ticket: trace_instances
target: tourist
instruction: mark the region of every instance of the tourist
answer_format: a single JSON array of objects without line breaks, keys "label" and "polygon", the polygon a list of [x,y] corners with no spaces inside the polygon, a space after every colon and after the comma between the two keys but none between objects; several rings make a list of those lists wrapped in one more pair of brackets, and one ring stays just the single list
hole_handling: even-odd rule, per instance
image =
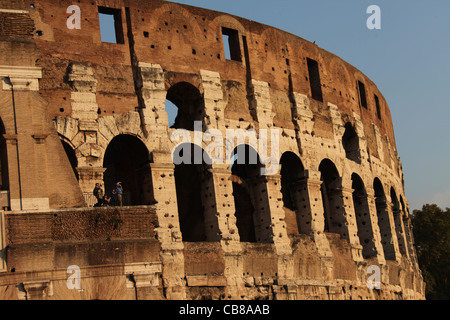
[{"label": "tourist", "polygon": [[122,184],[121,182],[117,182],[115,190],[116,190],[118,203],[119,206],[123,206],[123,189]]}]

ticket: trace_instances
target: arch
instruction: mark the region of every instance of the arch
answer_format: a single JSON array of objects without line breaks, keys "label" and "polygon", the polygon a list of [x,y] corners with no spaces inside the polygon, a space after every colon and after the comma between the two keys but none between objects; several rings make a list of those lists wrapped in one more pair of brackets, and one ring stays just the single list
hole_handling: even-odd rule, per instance
[{"label": "arch", "polygon": [[9,176],[8,163],[7,146],[6,141],[4,137],[5,132],[6,133],[4,125],[2,120],[0,117],[0,175],[1,173],[0,184],[1,182],[0,190],[9,190]]},{"label": "arch", "polygon": [[[295,153],[288,151],[283,154],[280,160],[281,168],[280,172],[281,178],[281,190],[284,207],[295,212],[296,219],[295,226],[297,229],[295,233],[299,233],[303,227],[300,222],[301,210],[303,208],[302,199],[306,199],[308,196],[304,189],[304,185],[306,181],[305,174],[305,170],[301,160]],[[290,222],[288,218],[288,212],[286,212],[286,224]]]},{"label": "arch", "polygon": [[146,146],[140,139],[135,136],[124,134],[120,134],[112,139],[105,151],[103,163],[103,167],[105,168],[104,177],[105,194],[110,195],[117,182],[122,182],[124,191],[123,196],[123,205],[149,205],[154,203],[152,179],[149,152]]},{"label": "arch", "polygon": [[347,159],[351,160],[360,164],[361,163],[361,159],[359,142],[359,138],[354,127],[353,126],[350,122],[347,122],[344,127],[345,127],[345,131],[343,136],[342,138],[342,142],[344,150],[345,150]]},{"label": "arch", "polygon": [[231,172],[232,170],[233,193],[236,211],[235,213],[237,226],[241,242],[272,242],[270,212],[267,191],[266,180],[261,174],[262,162],[257,152],[251,147],[247,145],[239,145],[233,150]]},{"label": "arch", "polygon": [[[194,121],[200,121],[203,127],[205,114],[204,100],[198,88],[187,82],[183,81],[172,85],[167,92],[166,101],[166,111],[168,111],[172,114],[168,114],[169,118],[169,122],[173,122],[172,128],[179,129],[194,130]],[[175,113],[175,107],[177,112],[176,116],[171,113]]]},{"label": "arch", "polygon": [[60,139],[66,154],[71,166],[75,176],[79,181],[79,175],[77,170],[78,164],[78,160],[75,152],[71,145],[62,139]]},{"label": "arch", "polygon": [[394,246],[392,242],[392,235],[389,214],[387,207],[385,192],[382,184],[378,177],[374,179],[373,187],[375,194],[375,200],[378,220],[378,224],[380,232],[381,238],[385,259],[390,260],[394,260],[396,259]]},{"label": "arch", "polygon": [[365,186],[363,181],[359,175],[354,172],[351,177],[353,193],[352,194],[354,207],[358,230],[358,235],[360,242],[363,247],[362,253],[364,258],[370,258],[376,256],[377,253],[374,241],[373,240],[373,233],[372,224],[366,190]]},{"label": "arch", "polygon": [[342,188],[341,181],[338,170],[332,161],[328,159],[324,159],[320,164],[319,169],[321,173],[321,186],[322,202],[324,210],[324,232],[339,233],[342,237],[348,238],[348,234],[346,230],[346,226],[344,214],[345,214],[343,205]]},{"label": "arch", "polygon": [[209,159],[204,159],[208,156],[200,146],[190,143],[184,143],[176,147],[173,153],[173,157],[175,166],[174,173],[178,207],[178,214],[183,241],[191,242],[208,241],[220,241],[218,227],[216,216],[216,202],[212,175],[209,169],[211,168]]},{"label": "arch", "polygon": [[295,210],[295,199],[296,197],[295,192],[292,188],[292,184],[293,184],[304,178],[304,167],[299,157],[295,153],[287,151],[283,154],[280,160],[281,168],[280,172],[281,176],[281,191],[283,196],[283,200],[284,206],[291,210]]}]

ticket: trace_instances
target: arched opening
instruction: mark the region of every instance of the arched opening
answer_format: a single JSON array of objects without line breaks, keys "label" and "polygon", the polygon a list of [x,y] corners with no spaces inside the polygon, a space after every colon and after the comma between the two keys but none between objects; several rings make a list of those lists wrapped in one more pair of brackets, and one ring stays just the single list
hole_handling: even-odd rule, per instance
[{"label": "arched opening", "polygon": [[78,181],[79,179],[79,175],[77,170],[78,164],[78,160],[76,156],[75,152],[73,149],[68,143],[63,140],[61,140],[61,142],[64,148],[66,154],[71,165],[73,171]]},{"label": "arched opening", "polygon": [[393,187],[391,187],[390,194],[391,192],[391,197],[393,216],[395,225],[395,229],[397,236],[400,253],[403,255],[406,255],[406,247],[402,217],[402,213],[400,209],[400,204],[397,197],[396,193]]},{"label": "arched opening", "polygon": [[217,219],[215,218],[216,212],[214,186],[211,172],[209,170],[211,161],[202,157],[206,155],[201,147],[190,143],[180,144],[174,151],[173,156],[175,167],[174,171],[180,227],[183,241],[191,242],[208,241],[219,241]]},{"label": "arched opening", "polygon": [[380,229],[381,239],[385,257],[385,259],[390,260],[395,260],[395,250],[392,241],[391,225],[387,208],[386,198],[383,186],[381,182],[378,178],[375,178],[373,187],[375,194],[375,198],[379,229]]},{"label": "arched opening", "polygon": [[358,235],[360,242],[363,247],[362,253],[364,258],[370,258],[376,256],[377,253],[373,237],[372,223],[371,219],[366,190],[363,182],[359,175],[353,172],[352,177],[352,186],[353,192],[352,194],[354,207],[358,230]]},{"label": "arched opening", "polygon": [[324,211],[324,232],[337,233],[343,237],[348,239],[348,234],[346,230],[345,212],[343,205],[341,180],[337,168],[331,160],[326,159],[321,162],[319,169],[321,173],[321,186],[322,200]]},{"label": "arched opening", "polygon": [[281,176],[281,191],[282,193],[284,206],[292,210],[296,210],[296,188],[295,183],[304,178],[304,168],[302,162],[296,154],[292,152],[285,152],[282,156],[280,160],[281,168],[280,172]]},{"label": "arched opening", "polygon": [[305,200],[308,196],[304,186],[306,182],[304,167],[299,157],[294,152],[285,152],[280,159],[281,168],[280,172],[281,178],[281,190],[284,207],[294,212],[295,214],[295,221],[292,223],[287,210],[286,213],[286,222],[288,229],[292,229],[295,227],[288,224],[295,224],[295,225],[298,234],[302,229],[300,221],[301,216],[300,212],[304,205]]},{"label": "arched opening", "polygon": [[347,158],[358,163],[361,163],[360,149],[359,144],[359,138],[353,126],[349,121],[345,125],[345,130],[344,134],[342,138],[342,142],[346,155]]},{"label": "arched opening", "polygon": [[123,134],[114,138],[109,144],[105,153],[103,165],[105,169],[104,176],[104,190],[105,194],[113,198],[113,205],[119,204],[114,201],[117,197],[112,195],[113,191],[117,182],[122,182],[123,190],[123,205],[149,205],[154,204],[153,188],[149,152],[144,143],[136,137],[131,135]]},{"label": "arched opening", "polygon": [[241,242],[272,242],[270,223],[270,212],[265,178],[261,174],[262,163],[258,154],[253,148],[247,145],[240,145],[234,149],[232,156],[232,171],[233,191],[236,213],[236,222]]},{"label": "arched opening", "polygon": [[166,112],[168,113],[169,123],[174,123],[169,127],[179,129],[194,130],[194,122],[199,121],[203,124],[205,115],[204,106],[204,100],[198,89],[191,84],[186,82],[181,82],[174,85],[167,91],[166,102]]}]

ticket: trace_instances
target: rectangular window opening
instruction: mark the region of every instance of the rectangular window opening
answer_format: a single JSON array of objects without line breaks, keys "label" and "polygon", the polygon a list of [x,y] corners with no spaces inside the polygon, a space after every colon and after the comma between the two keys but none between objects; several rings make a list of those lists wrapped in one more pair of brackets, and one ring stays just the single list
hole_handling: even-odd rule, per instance
[{"label": "rectangular window opening", "polygon": [[380,106],[379,99],[377,95],[374,95],[376,106],[376,110],[378,119],[381,120],[381,111]]},{"label": "rectangular window opening", "polygon": [[222,27],[222,36],[225,54],[225,58],[228,60],[232,60],[241,62],[242,60],[240,45],[239,40],[239,34],[237,30]]},{"label": "rectangular window opening", "polygon": [[104,7],[98,7],[100,25],[100,29],[102,42],[121,44],[125,43],[124,42],[124,35],[123,31],[121,9],[116,9]]},{"label": "rectangular window opening", "polygon": [[368,108],[367,103],[365,87],[364,83],[363,83],[360,81],[358,81],[358,88],[359,92],[360,104],[361,106],[367,109]]},{"label": "rectangular window opening", "polygon": [[323,101],[320,76],[318,62],[314,60],[307,58],[307,61],[309,76],[310,85],[312,98],[319,101]]}]

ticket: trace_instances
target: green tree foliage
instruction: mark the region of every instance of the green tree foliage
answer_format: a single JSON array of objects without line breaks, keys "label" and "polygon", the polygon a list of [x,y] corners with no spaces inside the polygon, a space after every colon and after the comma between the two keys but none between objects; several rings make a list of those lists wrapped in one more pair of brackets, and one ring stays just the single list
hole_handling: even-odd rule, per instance
[{"label": "green tree foliage", "polygon": [[444,211],[435,204],[425,204],[421,210],[414,210],[412,217],[413,231],[419,263],[426,285],[426,298],[432,300],[450,299],[449,277],[450,275],[450,209],[448,208]]}]

